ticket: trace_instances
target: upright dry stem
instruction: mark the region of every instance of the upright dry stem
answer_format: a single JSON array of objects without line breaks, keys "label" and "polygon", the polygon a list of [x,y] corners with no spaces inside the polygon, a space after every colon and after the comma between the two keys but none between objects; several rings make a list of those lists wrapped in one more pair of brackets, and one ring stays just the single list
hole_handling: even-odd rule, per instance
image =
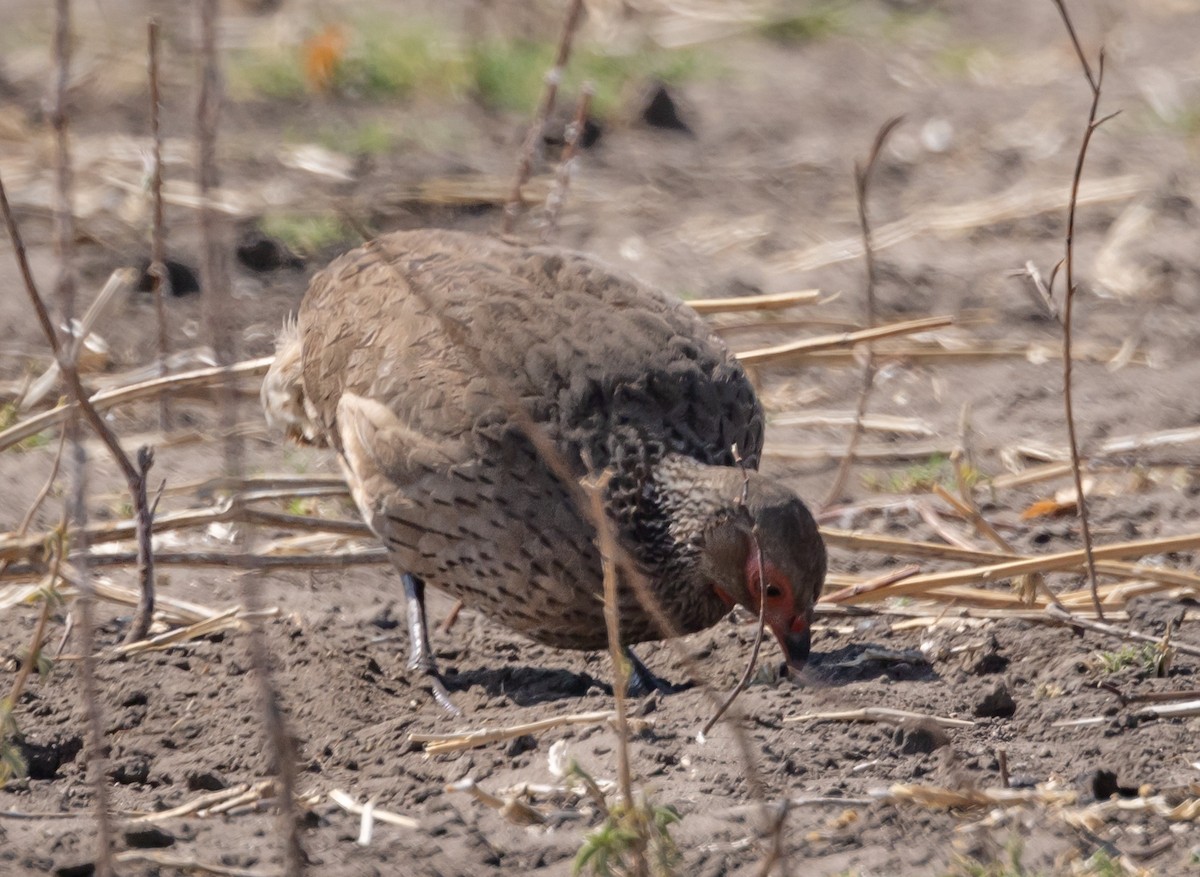
[{"label": "upright dry stem", "polygon": [[[68,328],[73,325],[75,302],[73,254],[74,231],[68,121],[66,97],[70,74],[70,0],[57,0],[54,51],[56,75],[52,121],[56,143],[56,192],[55,225],[59,271],[57,289],[61,312]],[[113,873],[112,840],[104,750],[104,726],[95,676],[94,637],[91,584],[85,560],[80,564],[81,576],[78,607],[83,658],[80,664],[80,683],[87,720],[88,779],[94,798],[97,830],[95,868],[98,877],[109,877]],[[7,197],[0,183],[0,200],[27,290],[72,395],[82,411],[99,421],[119,463],[129,464],[109,431],[93,410],[86,406],[86,397],[75,367],[78,345],[74,343],[64,350],[35,285]],[[86,528],[86,455],[80,438],[77,416],[69,417],[66,432],[71,447],[70,488],[67,505],[69,521],[79,530]],[[86,538],[74,547],[86,554]]]},{"label": "upright dry stem", "polygon": [[595,520],[602,522],[598,532],[598,542],[603,567],[604,611],[609,647],[614,668],[613,691],[614,695],[618,761],[618,787],[625,806],[633,808],[632,778],[629,754],[629,730],[627,716],[626,693],[630,676],[628,660],[621,645],[618,594],[618,568],[616,542],[611,525],[604,511],[603,498],[604,484],[603,480],[586,486]]},{"label": "upright dry stem", "polygon": [[[159,25],[157,19],[151,18],[148,23],[148,71],[150,94],[150,115],[152,142],[152,156],[151,187],[153,203],[153,219],[151,237],[151,252],[149,272],[153,282],[153,292],[158,334],[159,377],[166,376],[166,362],[169,350],[164,301],[170,290],[170,279],[165,263],[165,229],[164,220],[162,158],[162,140],[160,126],[159,53]],[[164,432],[170,429],[169,393],[164,392],[159,398],[160,427]]]},{"label": "upright dry stem", "polygon": [[[901,121],[900,116],[886,121],[877,133],[865,165],[855,165],[856,197],[866,270],[866,317],[868,330],[875,327],[877,318],[876,297],[876,269],[871,229],[868,212],[868,198],[871,175],[881,151],[888,137]],[[847,450],[821,507],[828,507],[838,499],[844,487],[863,433],[862,421],[865,415],[876,372],[876,366],[873,348],[868,342],[861,388],[856,409],[855,420]]]},{"label": "upright dry stem", "polygon": [[591,102],[594,94],[594,86],[589,82],[584,84],[573,121],[568,127],[554,187],[545,202],[545,224],[539,238],[544,242],[549,240],[556,234],[558,221],[574,172],[577,151],[586,125]]},{"label": "upright dry stem", "polygon": [[1074,234],[1079,192],[1085,159],[1093,133],[1105,119],[1097,119],[1104,69],[1104,51],[1100,51],[1098,69],[1094,75],[1079,41],[1064,0],[1052,0],[1059,11],[1082,66],[1092,94],[1088,118],[1076,160],[1072,181],[1068,210],[1065,249],[1065,292],[1062,313],[1063,337],[1063,396],[1071,458],[1071,464],[1085,554],[1088,580],[1095,612],[1100,619],[1104,618],[1099,595],[1087,503],[1083,488],[1082,470],[1073,405],[1072,376],[1072,324],[1073,302],[1076,290],[1074,279]]},{"label": "upright dry stem", "polygon": [[[207,318],[209,333],[220,365],[227,368],[237,359],[237,338],[232,328],[228,278],[218,219],[210,199],[219,182],[216,147],[221,104],[221,88],[216,47],[218,0],[202,0],[199,6],[201,42],[201,85],[196,117],[198,184],[201,197],[200,223],[203,254],[201,268],[203,292],[208,303]],[[243,604],[253,620],[248,623],[247,653],[259,685],[263,721],[278,786],[278,830],[283,845],[284,873],[288,877],[300,877],[305,871],[306,856],[301,843],[296,792],[296,755],[273,681],[266,637],[256,616],[260,606],[256,573],[242,575]],[[237,423],[236,397],[224,382],[216,399],[227,438],[224,446],[225,476],[239,476],[244,464],[242,439],[232,427]],[[246,549],[246,536],[239,530],[240,548]]]},{"label": "upright dry stem", "polygon": [[523,207],[522,188],[531,176],[534,161],[539,152],[546,120],[553,111],[557,97],[557,93],[569,58],[575,31],[584,10],[584,0],[571,0],[560,38],[554,64],[546,74],[544,91],[523,145],[519,161],[517,174],[512,191],[505,206],[502,229],[505,234],[511,233],[515,222]]},{"label": "upright dry stem", "polygon": [[[63,347],[32,276],[24,243],[10,206],[2,179],[0,179],[0,205],[27,293],[68,388],[73,407],[68,415],[66,433],[71,441],[79,442],[76,415],[81,413],[109,451],[125,478],[138,523],[139,545],[145,544],[145,550],[140,552],[140,579],[149,592],[142,605],[153,606],[153,553],[149,550],[151,525],[148,509],[145,504],[146,491],[142,472],[134,466],[121,447],[117,437],[90,401],[87,392],[82,385],[76,365],[77,344]],[[151,617],[138,615],[134,620],[130,633],[135,640],[144,637]]]}]

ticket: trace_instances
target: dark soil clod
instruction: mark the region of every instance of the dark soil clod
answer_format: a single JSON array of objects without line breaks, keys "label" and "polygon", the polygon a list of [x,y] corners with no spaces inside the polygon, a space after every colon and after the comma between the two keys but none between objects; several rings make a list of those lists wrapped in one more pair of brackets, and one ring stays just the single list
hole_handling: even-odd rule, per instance
[{"label": "dark soil clod", "polygon": [[927,718],[903,723],[897,727],[894,737],[894,742],[901,754],[928,754],[950,743],[949,735],[935,722]]},{"label": "dark soil clod", "polygon": [[1136,787],[1123,786],[1118,783],[1117,774],[1113,771],[1105,769],[1097,769],[1093,775],[1092,780],[1092,790],[1095,797],[1098,801],[1106,801],[1115,796],[1125,798],[1138,798],[1138,791]]},{"label": "dark soil clod", "polygon": [[1017,705],[1005,684],[1000,683],[992,691],[987,694],[976,704],[974,712],[976,717],[985,718],[1010,718],[1016,713]]},{"label": "dark soil clod", "polygon": [[121,706],[125,707],[142,706],[148,704],[148,696],[145,691],[135,690],[122,699]]},{"label": "dark soil clod", "polygon": [[95,867],[94,862],[88,862],[59,866],[54,869],[53,874],[57,877],[91,877],[95,872]]},{"label": "dark soil clod", "polygon": [[58,739],[46,744],[40,744],[23,741],[19,743],[22,756],[26,762],[29,778],[33,780],[52,780],[57,778],[57,772],[62,765],[72,762],[81,750],[83,745],[81,735]]},{"label": "dark soil clod", "polygon": [[124,840],[129,847],[135,849],[159,849],[173,846],[175,842],[175,836],[159,826],[142,826],[124,831]]},{"label": "dark soil clod", "polygon": [[229,781],[215,770],[205,770],[201,771],[190,771],[184,776],[189,791],[219,791],[229,787]]},{"label": "dark soil clod", "polygon": [[151,767],[150,759],[143,755],[133,755],[120,762],[111,770],[110,775],[114,782],[124,785],[137,784],[143,784],[148,781]]}]

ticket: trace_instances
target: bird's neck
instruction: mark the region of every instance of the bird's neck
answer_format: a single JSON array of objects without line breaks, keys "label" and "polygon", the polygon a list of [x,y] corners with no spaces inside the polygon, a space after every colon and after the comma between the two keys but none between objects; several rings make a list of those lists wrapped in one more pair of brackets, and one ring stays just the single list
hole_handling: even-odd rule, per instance
[{"label": "bird's neck", "polygon": [[747,475],[740,468],[711,466],[682,455],[668,454],[654,467],[647,489],[660,512],[661,530],[659,535],[661,551],[673,561],[673,565],[689,566],[698,560],[705,537],[716,526],[735,517],[742,507]]}]

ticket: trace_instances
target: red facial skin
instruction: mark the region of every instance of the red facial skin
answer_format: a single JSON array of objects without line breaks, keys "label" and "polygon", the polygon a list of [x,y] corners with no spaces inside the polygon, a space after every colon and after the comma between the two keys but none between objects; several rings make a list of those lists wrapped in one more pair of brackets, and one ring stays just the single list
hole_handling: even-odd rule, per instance
[{"label": "red facial skin", "polygon": [[[789,669],[801,670],[808,656],[809,644],[809,620],[806,613],[797,613],[792,584],[788,577],[766,558],[762,557],[752,542],[745,563],[745,579],[750,600],[746,607],[756,614],[762,604],[765,624],[775,635],[785,655]],[[732,608],[735,602],[732,597],[719,587],[713,586],[717,595]],[[762,589],[764,579],[766,583],[765,605],[761,602],[765,598]]]}]

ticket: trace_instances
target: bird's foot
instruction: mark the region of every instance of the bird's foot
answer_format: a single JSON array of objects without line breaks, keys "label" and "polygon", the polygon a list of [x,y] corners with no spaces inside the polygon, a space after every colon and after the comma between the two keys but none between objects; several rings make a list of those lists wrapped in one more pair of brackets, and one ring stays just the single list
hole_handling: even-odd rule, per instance
[{"label": "bird's foot", "polygon": [[431,695],[440,707],[453,716],[460,717],[464,714],[454,702],[441,675],[431,657],[427,656],[417,656],[408,662],[407,669],[409,673],[420,673],[427,678]]},{"label": "bird's foot", "polygon": [[405,572],[402,577],[406,597],[410,650],[407,668],[410,673],[419,672],[430,679],[431,693],[437,703],[445,710],[456,717],[462,715],[462,711],[454,704],[434,660],[429,641],[425,607],[425,584],[420,578]]},{"label": "bird's foot", "polygon": [[630,698],[641,698],[656,692],[664,695],[677,693],[691,688],[694,683],[688,682],[677,685],[671,683],[654,674],[631,650],[626,649],[626,655],[630,662],[631,670],[625,695]]}]

